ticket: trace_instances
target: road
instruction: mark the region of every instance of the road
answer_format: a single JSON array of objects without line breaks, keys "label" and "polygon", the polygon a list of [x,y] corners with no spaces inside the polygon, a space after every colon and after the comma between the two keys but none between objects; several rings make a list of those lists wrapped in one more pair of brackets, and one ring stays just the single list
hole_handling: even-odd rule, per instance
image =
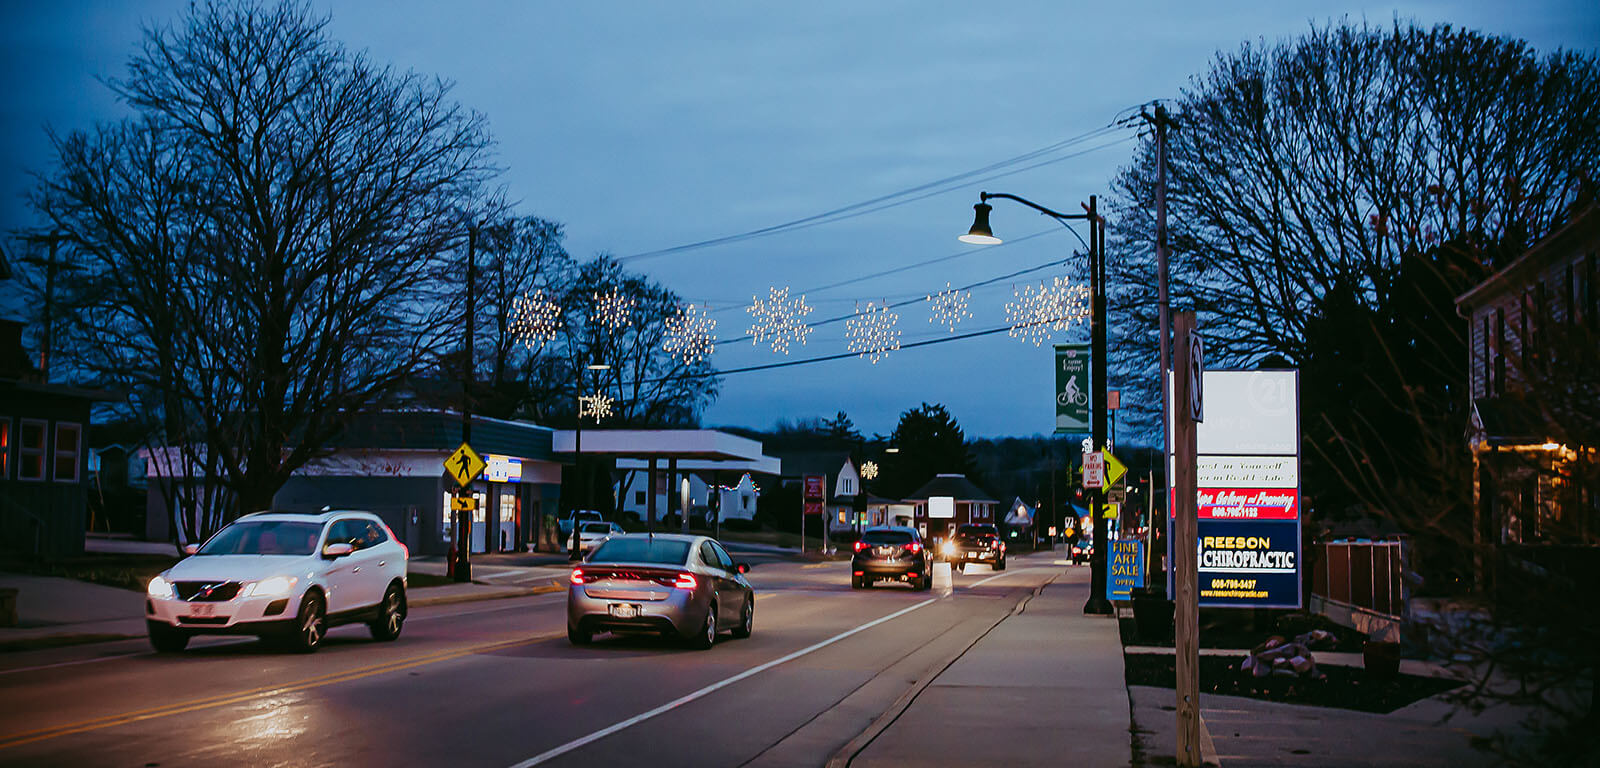
[{"label": "road", "polygon": [[665,641],[601,636],[591,647],[573,648],[564,637],[564,593],[414,609],[398,642],[374,643],[361,626],[336,628],[321,651],[309,656],[279,654],[248,638],[198,639],[184,655],[155,655],[140,640],[0,655],[0,765],[57,766],[371,765],[554,766],[598,765],[707,766],[819,766],[917,682],[1008,614],[1016,603],[1051,578],[1086,578],[1086,569],[1065,567],[1048,552],[1015,558],[1003,573],[978,566],[927,593],[887,584],[866,592],[849,589],[848,562],[804,563],[766,555],[735,555],[758,564],[748,576],[758,591],[754,636],[739,641],[723,636],[712,650],[699,653]]}]

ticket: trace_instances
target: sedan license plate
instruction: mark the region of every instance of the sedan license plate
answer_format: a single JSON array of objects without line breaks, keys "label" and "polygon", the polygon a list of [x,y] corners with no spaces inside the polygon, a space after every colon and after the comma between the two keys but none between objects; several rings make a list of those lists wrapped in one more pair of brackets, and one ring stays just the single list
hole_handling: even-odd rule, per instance
[{"label": "sedan license plate", "polygon": [[215,613],[215,606],[208,604],[197,604],[188,606],[188,615],[192,617],[212,617]]},{"label": "sedan license plate", "polygon": [[637,617],[640,612],[639,606],[631,604],[609,604],[610,616],[617,618],[628,619]]}]

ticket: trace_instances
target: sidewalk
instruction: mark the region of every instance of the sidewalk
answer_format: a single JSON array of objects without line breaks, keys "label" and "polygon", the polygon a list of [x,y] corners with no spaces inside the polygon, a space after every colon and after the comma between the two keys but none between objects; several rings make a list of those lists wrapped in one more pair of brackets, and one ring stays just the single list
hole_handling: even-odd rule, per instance
[{"label": "sidewalk", "polygon": [[1117,622],[1111,617],[1085,616],[1081,610],[1088,596],[1087,569],[1072,569],[1026,602],[1021,611],[1004,619],[933,680],[889,726],[848,763],[853,768],[872,766],[1056,766],[1060,765],[1129,766],[1132,760],[1129,707]]}]

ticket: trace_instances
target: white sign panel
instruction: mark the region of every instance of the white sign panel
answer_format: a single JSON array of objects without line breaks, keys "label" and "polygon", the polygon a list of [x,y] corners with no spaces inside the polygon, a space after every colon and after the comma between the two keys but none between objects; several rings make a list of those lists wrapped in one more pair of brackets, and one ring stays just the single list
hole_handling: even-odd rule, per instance
[{"label": "white sign panel", "polygon": [[954,497],[931,497],[928,501],[928,517],[932,519],[953,519],[955,510]]},{"label": "white sign panel", "polygon": [[1299,488],[1298,461],[1293,457],[1210,456],[1198,456],[1197,461],[1197,487],[1207,488]]},{"label": "white sign panel", "polygon": [[[1197,452],[1201,454],[1224,455],[1274,455],[1293,456],[1298,454],[1298,391],[1295,371],[1205,371],[1203,375],[1205,398],[1205,421],[1197,425]],[[1169,445],[1173,444],[1171,431],[1169,427]]]}]

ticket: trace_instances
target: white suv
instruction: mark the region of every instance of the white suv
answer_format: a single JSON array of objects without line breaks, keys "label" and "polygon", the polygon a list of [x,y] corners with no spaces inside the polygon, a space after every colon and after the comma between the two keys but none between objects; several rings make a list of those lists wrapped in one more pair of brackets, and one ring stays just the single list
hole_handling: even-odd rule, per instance
[{"label": "white suv", "polygon": [[202,545],[185,548],[190,555],[149,582],[146,614],[149,639],[157,651],[174,652],[184,650],[190,637],[197,634],[245,634],[276,640],[301,653],[315,651],[331,625],[366,622],[375,640],[394,640],[399,636],[406,614],[406,571],[408,552],[376,514],[354,511],[325,511],[310,514],[269,512],[249,514],[224,527]]}]

